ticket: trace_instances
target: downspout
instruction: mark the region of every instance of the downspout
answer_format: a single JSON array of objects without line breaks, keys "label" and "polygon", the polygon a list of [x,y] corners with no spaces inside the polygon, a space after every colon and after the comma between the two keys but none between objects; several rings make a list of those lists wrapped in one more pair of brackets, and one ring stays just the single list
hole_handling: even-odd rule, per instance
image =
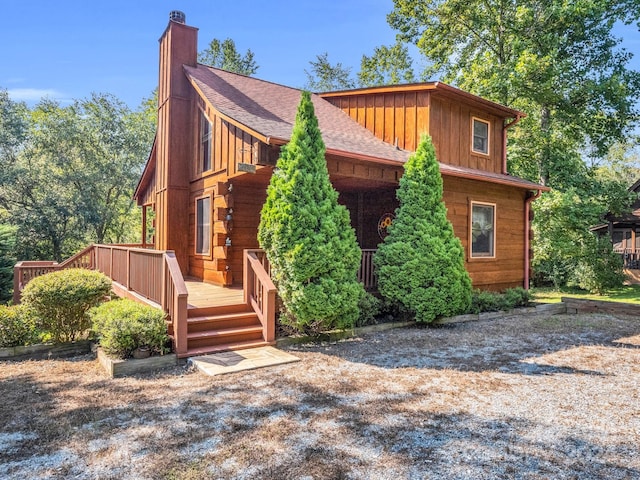
[{"label": "downspout", "polygon": [[502,173],[507,175],[507,130],[511,127],[515,125],[523,118],[521,115],[517,115],[515,119],[509,123],[503,126],[502,137]]},{"label": "downspout", "polygon": [[530,247],[531,225],[530,215],[531,207],[531,203],[540,197],[542,193],[542,190],[537,190],[536,194],[530,195],[531,191],[525,200],[525,221],[526,231],[524,249],[524,287],[527,291],[529,289],[530,277]]}]

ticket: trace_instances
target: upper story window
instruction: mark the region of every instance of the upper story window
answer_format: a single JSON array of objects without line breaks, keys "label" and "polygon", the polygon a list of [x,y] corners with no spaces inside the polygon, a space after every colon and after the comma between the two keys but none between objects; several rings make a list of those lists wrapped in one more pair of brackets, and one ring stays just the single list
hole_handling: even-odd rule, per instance
[{"label": "upper story window", "polygon": [[476,118],[472,118],[472,152],[487,155],[489,154],[489,136],[490,126],[489,122]]},{"label": "upper story window", "polygon": [[211,169],[211,134],[212,128],[211,123],[207,117],[204,112],[201,112],[201,127],[200,164],[203,172]]},{"label": "upper story window", "polygon": [[495,205],[491,204],[471,202],[471,236],[470,240],[471,252],[470,256],[473,258],[495,258]]}]

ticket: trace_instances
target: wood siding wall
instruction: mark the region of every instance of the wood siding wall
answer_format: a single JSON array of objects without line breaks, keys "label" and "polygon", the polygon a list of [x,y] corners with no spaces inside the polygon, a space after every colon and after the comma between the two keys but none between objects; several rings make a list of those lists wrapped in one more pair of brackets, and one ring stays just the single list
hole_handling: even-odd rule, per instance
[{"label": "wood siding wall", "polygon": [[[524,280],[524,247],[526,227],[524,218],[526,190],[490,183],[444,176],[444,199],[448,212],[448,218],[452,222],[456,236],[460,237],[465,253],[465,265],[471,277],[474,288],[498,290],[514,287],[522,287]],[[496,204],[495,258],[470,258],[469,241],[470,215],[470,205],[472,201]]]},{"label": "wood siding wall", "polygon": [[[430,91],[414,91],[397,93],[372,93],[357,95],[349,95],[325,98],[385,142],[393,144],[410,151],[415,150],[422,134],[427,133],[432,136],[439,162],[498,173],[502,171],[502,137],[503,119],[472,107],[462,102],[439,97]],[[490,150],[489,155],[474,154],[471,149],[471,133],[473,117],[488,121],[490,125]]]},{"label": "wood siding wall", "polygon": [[[502,137],[503,119],[471,108],[463,103],[453,101],[432,96],[431,107],[431,127],[429,132],[432,137],[439,161],[443,163],[496,173],[502,173]],[[485,155],[474,153],[471,148],[472,142],[472,121],[473,117],[489,122],[489,155]]]},{"label": "wood siding wall", "polygon": [[340,97],[330,97],[324,98],[338,107],[376,136],[386,142],[411,151],[415,150],[422,134],[429,132],[429,111],[430,93],[425,91],[417,92],[383,93],[377,94],[355,95]]}]

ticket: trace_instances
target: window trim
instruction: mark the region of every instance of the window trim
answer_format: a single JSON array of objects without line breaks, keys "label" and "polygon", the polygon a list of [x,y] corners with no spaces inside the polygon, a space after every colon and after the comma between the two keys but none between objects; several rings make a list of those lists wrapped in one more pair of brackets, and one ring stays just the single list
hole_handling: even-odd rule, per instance
[{"label": "window trim", "polygon": [[[209,193],[196,197],[194,203],[195,212],[194,219],[194,254],[199,257],[205,257],[210,258],[212,254],[212,239],[213,241],[212,228],[213,224],[212,219],[213,215],[212,204],[212,195]],[[207,246],[207,250],[198,251],[198,237],[199,231],[198,203],[207,199],[209,203],[208,210],[209,221],[208,226],[209,230]],[[203,247],[204,245],[204,235],[203,237]],[[203,222],[202,226],[206,225]]]},{"label": "window trim", "polygon": [[[471,149],[472,153],[485,156],[490,156],[491,121],[473,116],[471,120]],[[475,123],[476,121],[487,125],[486,151],[486,152],[475,149],[474,143],[475,137]]]},{"label": "window trim", "polygon": [[[469,260],[496,260],[497,240],[497,205],[494,203],[470,200],[469,213],[468,252],[469,252],[468,256]],[[473,210],[475,206],[490,207],[493,209],[493,216],[491,254],[474,254],[473,247]]]},{"label": "window trim", "polygon": [[[200,113],[199,144],[199,153],[198,157],[199,165],[199,171],[206,172],[213,170],[213,163],[212,159],[213,147],[212,143],[213,139],[213,123],[208,117],[204,109],[200,109]],[[205,163],[205,147],[204,149],[205,139],[208,144],[207,151],[208,149],[208,167]],[[205,134],[205,128],[208,124],[208,132]]]}]

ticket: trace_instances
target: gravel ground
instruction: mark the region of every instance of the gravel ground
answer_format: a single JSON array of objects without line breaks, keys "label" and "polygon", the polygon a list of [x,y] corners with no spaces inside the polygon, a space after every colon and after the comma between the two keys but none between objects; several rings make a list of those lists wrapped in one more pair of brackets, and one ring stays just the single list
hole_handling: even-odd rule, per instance
[{"label": "gravel ground", "polygon": [[157,374],[114,380],[108,379],[92,357],[64,360],[0,362],[0,478],[85,479],[470,479],[640,479],[640,318],[593,314],[540,317],[515,317],[435,328],[412,328],[377,333],[334,344],[290,347],[289,351],[303,359],[298,363],[213,378],[180,367]]}]

